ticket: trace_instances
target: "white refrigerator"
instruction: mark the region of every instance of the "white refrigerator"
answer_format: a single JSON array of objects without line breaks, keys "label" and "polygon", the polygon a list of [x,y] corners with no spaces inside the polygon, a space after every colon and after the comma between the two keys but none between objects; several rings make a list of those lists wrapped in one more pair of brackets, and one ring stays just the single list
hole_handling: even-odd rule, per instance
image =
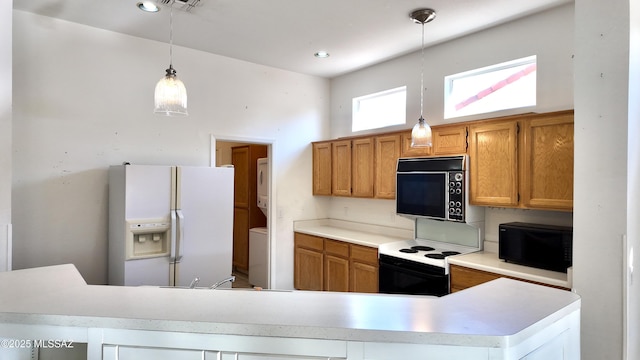
[{"label": "white refrigerator", "polygon": [[[108,278],[111,285],[189,286],[195,278],[199,278],[198,286],[209,286],[230,276],[232,272],[234,168],[229,167],[204,167],[137,165],[121,165],[109,167],[109,243]],[[229,282],[221,287],[230,287]]]}]

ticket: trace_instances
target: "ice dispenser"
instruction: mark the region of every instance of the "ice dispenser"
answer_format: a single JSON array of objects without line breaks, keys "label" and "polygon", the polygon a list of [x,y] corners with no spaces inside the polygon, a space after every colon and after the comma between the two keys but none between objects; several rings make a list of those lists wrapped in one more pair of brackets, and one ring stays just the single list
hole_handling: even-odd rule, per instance
[{"label": "ice dispenser", "polygon": [[163,220],[145,220],[127,221],[127,239],[126,260],[165,256],[169,255],[170,247],[170,236],[171,222]]}]

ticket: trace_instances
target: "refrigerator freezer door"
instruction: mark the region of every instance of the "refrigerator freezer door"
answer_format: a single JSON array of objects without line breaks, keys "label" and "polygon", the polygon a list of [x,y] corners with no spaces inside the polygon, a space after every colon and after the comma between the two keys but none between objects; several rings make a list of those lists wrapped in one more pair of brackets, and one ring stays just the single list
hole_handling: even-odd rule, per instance
[{"label": "refrigerator freezer door", "polygon": [[130,219],[163,218],[169,218],[170,214],[171,194],[171,167],[167,166],[130,165],[126,167],[126,210],[125,218]]},{"label": "refrigerator freezer door", "polygon": [[[140,238],[132,235],[131,224],[146,224],[159,222],[170,221],[171,215],[170,207],[171,201],[171,166],[119,165],[110,167],[109,184],[109,284],[116,285],[170,285],[170,257],[166,248],[162,247],[158,254],[146,254],[149,256],[132,256],[136,258],[127,260],[127,248],[132,248],[129,241],[147,241],[146,237]],[[149,249],[142,246],[139,253],[143,253]],[[159,239],[164,238],[165,234],[158,233]],[[150,233],[152,242],[157,239]]]},{"label": "refrigerator freezer door", "polygon": [[124,262],[126,277],[123,285],[128,286],[139,286],[143,285],[160,286],[170,286],[170,271],[168,257],[157,257],[155,258],[129,260]]},{"label": "refrigerator freezer door", "polygon": [[181,258],[180,262],[176,264],[176,286],[188,286],[195,277],[199,277],[201,286],[209,286],[231,275],[232,270],[233,214],[233,180],[234,168],[179,167],[179,175],[178,204],[183,216],[182,224],[183,228],[183,235],[180,241],[177,257]]}]

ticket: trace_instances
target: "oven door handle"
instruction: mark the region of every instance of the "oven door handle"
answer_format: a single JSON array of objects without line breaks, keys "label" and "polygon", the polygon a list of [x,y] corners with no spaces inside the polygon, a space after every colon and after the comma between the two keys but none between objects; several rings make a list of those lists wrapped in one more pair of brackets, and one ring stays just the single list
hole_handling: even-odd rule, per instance
[{"label": "oven door handle", "polygon": [[409,273],[418,277],[427,278],[441,278],[446,276],[445,272],[440,273],[436,273],[433,271],[420,271],[404,266],[404,264],[397,262],[390,263],[388,262],[380,262],[380,268],[386,267],[393,271],[398,271],[402,272]]}]

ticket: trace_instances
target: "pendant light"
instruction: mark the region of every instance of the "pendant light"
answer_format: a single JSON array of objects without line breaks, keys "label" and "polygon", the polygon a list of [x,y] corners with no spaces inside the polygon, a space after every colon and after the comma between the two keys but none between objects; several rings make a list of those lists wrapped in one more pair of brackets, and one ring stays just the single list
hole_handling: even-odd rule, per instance
[{"label": "pendant light", "polygon": [[166,71],[166,75],[158,82],[155,88],[155,93],[154,100],[155,106],[154,113],[169,116],[184,116],[188,115],[187,110],[187,96],[186,89],[182,81],[176,77],[176,72],[172,65],[173,22],[173,0],[170,5],[170,41],[169,45],[170,63],[169,67]]},{"label": "pendant light", "polygon": [[434,19],[436,15],[435,10],[426,8],[413,11],[410,15],[411,18],[414,22],[422,25],[422,35],[421,58],[421,76],[420,99],[420,116],[417,124],[413,127],[411,141],[411,147],[428,147],[432,146],[432,134],[430,126],[426,122],[423,116],[424,98],[424,25]]}]

